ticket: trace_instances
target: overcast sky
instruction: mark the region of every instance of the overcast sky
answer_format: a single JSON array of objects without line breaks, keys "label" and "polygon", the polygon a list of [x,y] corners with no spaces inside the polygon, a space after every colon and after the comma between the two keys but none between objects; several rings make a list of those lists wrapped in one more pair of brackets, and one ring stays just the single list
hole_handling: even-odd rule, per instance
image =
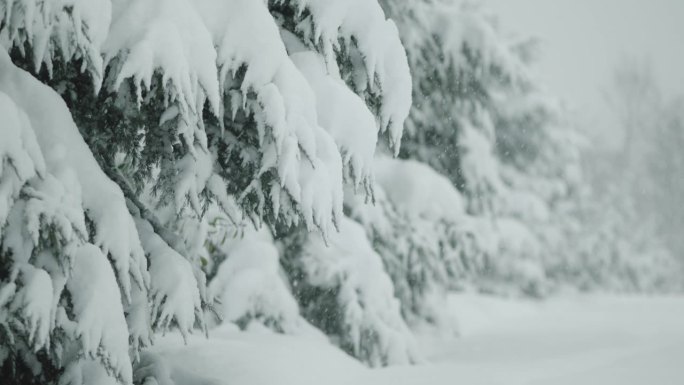
[{"label": "overcast sky", "polygon": [[537,67],[537,73],[549,90],[560,96],[581,112],[581,120],[594,131],[602,127],[613,130],[616,126],[603,97],[603,91],[609,84],[612,72],[620,58],[626,55],[650,61],[657,80],[665,93],[670,95],[684,93],[684,0],[484,0],[486,7],[496,13],[505,32],[536,36],[542,40],[542,55]]}]

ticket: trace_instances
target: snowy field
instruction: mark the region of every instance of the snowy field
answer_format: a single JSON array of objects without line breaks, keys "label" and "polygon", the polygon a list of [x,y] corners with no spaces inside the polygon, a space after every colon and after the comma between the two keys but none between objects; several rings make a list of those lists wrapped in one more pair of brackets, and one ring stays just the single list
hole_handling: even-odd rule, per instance
[{"label": "snowy field", "polygon": [[225,330],[214,332],[210,340],[194,336],[186,347],[178,337],[168,337],[154,349],[169,364],[169,378],[177,385],[204,384],[258,385],[277,384],[283,385],[334,384],[471,384],[541,385],[590,384],[612,385],[651,384],[673,385],[684,384],[684,297],[655,297],[571,296],[540,302],[501,299],[471,295],[458,295],[451,298],[451,308],[460,321],[461,336],[458,340],[423,336],[420,341],[428,362],[421,365],[369,370],[321,341],[262,333],[244,333]]}]

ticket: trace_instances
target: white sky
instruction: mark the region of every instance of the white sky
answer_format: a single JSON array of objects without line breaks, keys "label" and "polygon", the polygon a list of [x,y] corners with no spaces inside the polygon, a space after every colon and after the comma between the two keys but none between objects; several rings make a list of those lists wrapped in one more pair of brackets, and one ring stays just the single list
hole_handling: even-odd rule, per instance
[{"label": "white sky", "polygon": [[485,5],[498,16],[504,31],[524,36],[537,36],[542,42],[542,53],[537,68],[538,76],[551,92],[559,96],[580,112],[580,119],[595,133],[613,131],[616,125],[603,97],[603,91],[609,85],[613,69],[619,60],[626,55],[649,61],[654,71],[655,76],[666,95],[684,94],[684,0],[484,0]]}]

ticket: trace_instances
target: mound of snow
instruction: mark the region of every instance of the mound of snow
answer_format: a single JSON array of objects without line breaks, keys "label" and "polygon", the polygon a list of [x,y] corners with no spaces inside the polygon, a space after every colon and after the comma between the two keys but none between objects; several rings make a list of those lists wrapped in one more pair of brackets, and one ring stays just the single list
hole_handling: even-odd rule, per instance
[{"label": "mound of snow", "polygon": [[134,377],[137,383],[148,383],[143,380],[154,378],[159,385],[194,385],[199,384],[224,385],[304,385],[325,383],[333,385],[352,384],[364,384],[363,378],[367,375],[368,369],[330,344],[314,339],[299,338],[271,333],[239,332],[227,325],[221,328],[213,330],[209,339],[191,335],[186,346],[180,336],[175,334],[164,337],[150,350],[144,353],[141,360],[134,373]]},{"label": "mound of snow", "polygon": [[427,165],[413,160],[400,160],[378,155],[375,162],[376,181],[399,211],[402,211],[410,216],[428,219],[441,219],[456,220],[464,217],[464,199],[447,178],[439,174]]}]

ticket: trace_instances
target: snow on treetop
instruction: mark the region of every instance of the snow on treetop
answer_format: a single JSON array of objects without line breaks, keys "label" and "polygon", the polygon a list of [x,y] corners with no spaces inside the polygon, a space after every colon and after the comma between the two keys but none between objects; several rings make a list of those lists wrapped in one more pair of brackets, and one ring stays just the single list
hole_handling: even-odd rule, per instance
[{"label": "snow on treetop", "polygon": [[[516,82],[525,80],[528,76],[527,69],[511,48],[512,43],[503,38],[495,23],[482,12],[479,5],[474,5],[468,2],[452,1],[420,2],[406,2],[398,0],[396,5],[391,4],[420,27],[402,29],[402,39],[409,52],[421,52],[420,48],[431,44],[426,44],[426,39],[432,39],[437,41],[447,62],[451,62],[455,68],[467,66],[469,60],[478,60],[478,67],[484,71],[481,75],[494,74],[504,80]],[[411,60],[425,60],[416,54]]]},{"label": "snow on treetop", "polygon": [[291,58],[311,85],[316,95],[316,105],[320,123],[332,136],[342,153],[343,161],[348,174],[351,178],[355,187],[363,184],[368,193],[372,188],[372,174],[373,160],[377,139],[377,128],[374,116],[360,97],[352,92],[339,78],[339,73],[329,74],[322,57],[317,53],[308,51],[293,54]]},{"label": "snow on treetop", "polygon": [[[343,182],[349,182],[372,196],[373,160],[379,131],[388,130],[392,147],[397,151],[411,103],[411,80],[406,56],[395,27],[375,1],[129,0],[17,0],[0,3],[0,109],[10,123],[0,127],[0,239],[3,255],[9,255],[10,282],[0,288],[0,303],[14,312],[8,318],[33,349],[47,348],[46,363],[59,369],[59,383],[132,383],[132,358],[152,342],[154,334],[174,325],[184,335],[205,326],[204,314],[211,306],[206,287],[204,211],[212,205],[245,213],[256,224],[264,221],[273,227],[303,223],[302,230],[320,230],[322,245],[340,230],[357,245],[375,273],[382,275],[382,264],[358,226],[345,219],[343,211]],[[214,284],[215,295],[231,302],[223,312],[232,319],[248,313],[279,322],[283,330],[310,329],[283,279],[277,250],[271,243],[250,240],[218,269],[225,285]],[[354,350],[361,355],[364,335],[378,331],[382,349],[368,355],[375,363],[412,361],[407,331],[388,276],[377,282],[362,274],[347,280],[344,263],[352,262],[354,271],[360,271],[364,261],[343,255],[337,280],[352,331]],[[307,51],[289,56],[280,28],[289,30]],[[288,13],[294,24],[283,21],[280,11],[295,3],[299,14]],[[366,301],[375,303],[376,312],[363,309]],[[248,292],[248,304],[235,301]],[[34,65],[33,74],[20,69]],[[194,235],[187,223],[198,225]]]},{"label": "snow on treetop", "polygon": [[59,1],[21,0],[0,3],[0,18],[5,22],[0,32],[0,42],[8,49],[14,46],[23,50],[27,42],[31,48],[36,71],[43,63],[51,71],[53,62],[58,55],[67,60],[83,59],[83,67],[92,74],[95,85],[99,87],[103,74],[103,62],[100,52],[100,48],[107,35],[111,19],[111,0],[63,0]]},{"label": "snow on treetop", "polygon": [[340,43],[344,43],[345,49],[349,50],[353,47],[357,50],[365,66],[365,73],[354,72],[354,84],[358,91],[366,91],[381,97],[380,116],[381,129],[389,129],[391,144],[398,154],[404,123],[408,115],[412,102],[412,85],[407,57],[394,22],[386,19],[383,10],[376,1],[358,0],[274,0],[275,4],[288,4],[294,7],[301,16],[306,11],[309,16],[304,18],[296,27],[298,31],[306,36],[315,47],[319,47],[329,65],[336,66],[335,50],[341,50]]},{"label": "snow on treetop", "polygon": [[[225,106],[221,99],[229,99],[234,107],[241,106],[257,120],[260,137],[270,136],[272,140],[261,141],[263,161],[259,176],[269,169],[276,170],[280,185],[304,215],[307,223],[325,230],[342,208],[324,202],[337,202],[341,192],[334,181],[317,189],[317,194],[305,196],[307,167],[337,158],[316,147],[323,134],[319,132],[321,120],[331,120],[318,114],[315,98],[308,84],[288,57],[276,20],[268,7],[293,6],[301,17],[305,13],[311,17],[298,21],[297,30],[323,53],[329,68],[337,68],[337,60],[351,63],[355,92],[381,100],[376,111],[382,130],[389,128],[391,142],[396,152],[411,104],[411,80],[406,55],[393,22],[386,19],[383,11],[376,1],[260,1],[238,0],[223,1],[211,0],[95,1],[75,0],[42,4],[34,0],[22,0],[0,9],[7,25],[2,28],[6,48],[32,46],[37,67],[43,61],[50,69],[57,51],[67,60],[84,58],[83,69],[90,73],[98,88],[103,79],[104,65],[111,69],[106,85],[110,91],[117,90],[124,81],[132,80],[138,103],[144,103],[144,92],[152,87],[154,76],[160,76],[166,103],[170,108],[159,118],[162,123],[178,116],[177,133],[194,157],[196,140],[202,148],[207,142],[203,131],[202,111],[206,102],[213,114],[222,117]],[[354,143],[345,143],[342,135],[333,135],[344,162],[353,170],[353,183],[369,186],[371,178],[370,153],[375,144],[371,132],[365,132],[363,149]],[[369,127],[371,120],[360,102],[344,103],[357,112],[346,111],[346,116],[362,116],[363,121],[347,123]],[[276,197],[274,186],[263,186],[272,196],[274,212],[294,206]],[[325,128],[333,134],[340,131],[329,124]],[[335,163],[326,165],[329,171],[338,167]],[[237,88],[242,95],[238,98],[233,91]],[[309,24],[312,34],[305,34]],[[238,108],[231,108],[233,116]]]},{"label": "snow on treetop", "polygon": [[[219,109],[219,90],[216,69],[216,54],[210,34],[193,5],[185,0],[155,0],[151,1],[120,1],[113,4],[113,17],[112,24],[103,47],[103,52],[108,61],[120,55],[122,61],[114,86],[118,87],[124,79],[133,78],[138,88],[145,87],[149,89],[154,71],[160,70],[163,77],[162,83],[164,87],[171,86],[171,103],[176,97],[182,107],[186,107],[196,114],[200,112],[206,98],[215,114]],[[138,90],[138,103],[142,101]]]}]

